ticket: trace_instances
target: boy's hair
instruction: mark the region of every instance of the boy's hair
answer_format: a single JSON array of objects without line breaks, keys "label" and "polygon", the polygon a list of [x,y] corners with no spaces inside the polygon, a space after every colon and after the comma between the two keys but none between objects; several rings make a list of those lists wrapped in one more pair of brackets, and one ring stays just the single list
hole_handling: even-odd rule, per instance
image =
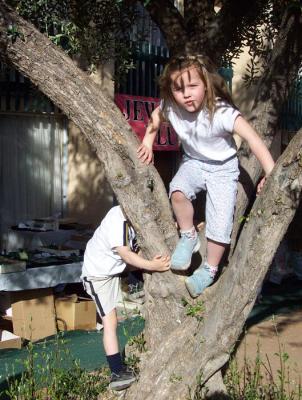
[{"label": "boy's hair", "polygon": [[211,60],[207,57],[202,55],[184,55],[175,57],[169,60],[164,69],[162,74],[159,79],[160,93],[161,97],[164,101],[163,113],[165,110],[165,100],[175,101],[171,90],[171,74],[177,71],[180,71],[186,68],[195,67],[205,85],[206,90],[204,102],[204,107],[207,107],[211,120],[217,106],[217,98],[225,101],[236,108],[224,79],[219,75],[215,66]]}]

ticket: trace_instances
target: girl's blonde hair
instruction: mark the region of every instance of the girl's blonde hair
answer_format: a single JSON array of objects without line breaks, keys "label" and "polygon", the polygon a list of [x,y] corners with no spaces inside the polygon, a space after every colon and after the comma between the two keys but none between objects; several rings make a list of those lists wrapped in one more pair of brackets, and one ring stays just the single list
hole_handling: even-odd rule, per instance
[{"label": "girl's blonde hair", "polygon": [[165,100],[169,100],[173,102],[174,100],[171,88],[172,81],[170,75],[177,71],[178,71],[195,66],[201,78],[205,85],[206,92],[203,106],[207,108],[211,119],[217,106],[217,99],[223,100],[236,108],[224,79],[218,74],[217,69],[213,63],[208,57],[201,55],[185,55],[174,57],[168,61],[164,69],[162,74],[159,79],[160,93],[161,97],[164,101],[163,113],[165,110]]}]

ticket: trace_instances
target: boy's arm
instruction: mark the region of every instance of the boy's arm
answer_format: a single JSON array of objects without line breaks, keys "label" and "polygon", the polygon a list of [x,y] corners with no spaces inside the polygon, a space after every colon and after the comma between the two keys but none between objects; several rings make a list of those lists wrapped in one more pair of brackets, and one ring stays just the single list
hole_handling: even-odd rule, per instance
[{"label": "boy's arm", "polygon": [[138,157],[142,162],[146,164],[150,164],[153,160],[153,144],[157,133],[161,123],[163,119],[162,113],[159,106],[154,109],[149,120],[148,125],[146,129],[145,135],[143,140],[137,151]]},{"label": "boy's arm", "polygon": [[260,191],[264,183],[266,178],[271,172],[275,164],[273,159],[269,151],[263,141],[256,132],[253,128],[242,116],[238,116],[235,121],[234,126],[234,133],[238,134],[241,138],[247,141],[252,152],[256,156],[262,167],[265,172],[265,177],[261,181],[258,186],[258,192]]},{"label": "boy's arm", "polygon": [[134,266],[135,268],[142,269],[149,271],[156,271],[160,272],[167,271],[170,267],[170,256],[155,256],[152,260],[148,260],[137,254],[132,251],[129,247],[125,246],[120,246],[115,248],[118,253],[125,263]]}]

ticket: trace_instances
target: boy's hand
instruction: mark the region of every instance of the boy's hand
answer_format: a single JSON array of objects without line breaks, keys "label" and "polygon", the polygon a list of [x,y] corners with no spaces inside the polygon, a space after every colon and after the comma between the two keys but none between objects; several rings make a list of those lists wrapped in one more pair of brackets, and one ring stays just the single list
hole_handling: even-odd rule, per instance
[{"label": "boy's hand", "polygon": [[164,256],[156,255],[152,260],[154,265],[153,270],[155,271],[162,272],[166,271],[170,269],[170,257],[168,256]]},{"label": "boy's hand", "polygon": [[143,163],[149,165],[147,164],[153,163],[153,154],[152,145],[150,149],[150,147],[143,143],[137,148],[138,157]]}]

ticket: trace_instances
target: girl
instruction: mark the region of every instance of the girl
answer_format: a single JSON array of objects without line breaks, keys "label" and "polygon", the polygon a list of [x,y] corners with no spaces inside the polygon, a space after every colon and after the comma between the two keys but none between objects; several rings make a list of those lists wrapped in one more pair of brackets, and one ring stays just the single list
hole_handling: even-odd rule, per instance
[{"label": "girl", "polygon": [[252,151],[261,164],[265,172],[265,176],[258,185],[258,192],[263,187],[266,178],[271,172],[274,166],[274,162],[264,143],[234,105],[223,78],[218,75],[214,66],[209,59],[201,55],[191,56],[175,57],[167,64],[160,79],[161,103],[152,113],[142,144],[138,147],[138,157],[148,165],[153,159],[152,146],[161,122],[165,120],[170,122],[180,139],[184,152],[182,164],[170,185],[170,196],[174,213],[180,228],[180,239],[171,258],[171,268],[175,270],[185,270],[190,266],[192,253],[198,251],[200,244],[193,222],[193,207],[191,202],[201,190],[206,190],[206,221],[207,259],[185,282],[188,290],[192,297],[200,295],[205,288],[212,284],[220,261],[226,248],[230,243],[239,172],[236,145],[233,136],[234,132],[247,141]]}]

